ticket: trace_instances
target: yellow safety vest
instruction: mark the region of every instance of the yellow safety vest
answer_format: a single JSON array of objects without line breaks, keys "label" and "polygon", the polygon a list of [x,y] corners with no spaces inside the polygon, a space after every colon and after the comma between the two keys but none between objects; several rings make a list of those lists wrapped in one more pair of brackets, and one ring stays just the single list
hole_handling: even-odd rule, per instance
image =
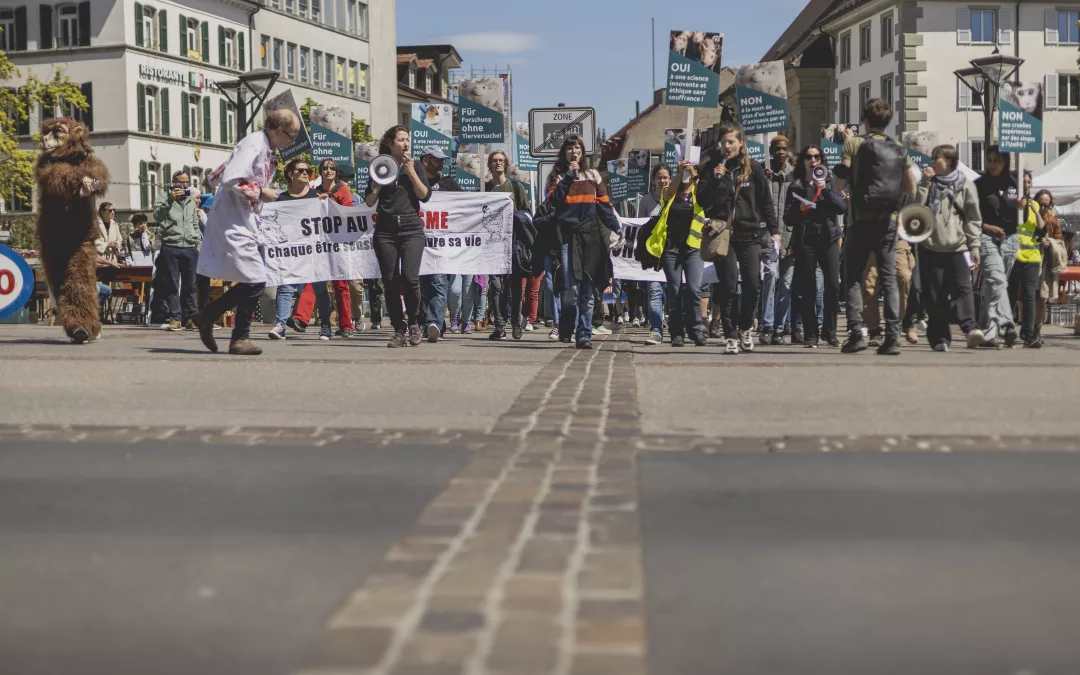
[{"label": "yellow safety vest", "polygon": [[[646,243],[646,248],[650,254],[658,258],[662,255],[665,246],[667,235],[667,222],[669,210],[675,198],[671,198],[664,206],[659,219]],[[704,209],[696,202],[696,186],[690,186],[690,197],[693,208],[693,217],[686,243],[691,249],[701,249],[702,231],[706,220]]]},{"label": "yellow safety vest", "polygon": [[1037,218],[1035,209],[1029,205],[1026,212],[1027,218],[1017,229],[1019,247],[1016,258],[1017,262],[1026,263],[1042,263],[1042,256],[1039,243],[1035,236],[1037,227]]}]

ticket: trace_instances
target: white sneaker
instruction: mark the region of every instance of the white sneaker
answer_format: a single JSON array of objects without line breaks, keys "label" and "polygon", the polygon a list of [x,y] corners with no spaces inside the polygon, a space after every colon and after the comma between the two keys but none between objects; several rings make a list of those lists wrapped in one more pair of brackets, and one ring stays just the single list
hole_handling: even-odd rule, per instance
[{"label": "white sneaker", "polygon": [[733,338],[726,339],[726,346],[725,353],[730,354],[739,354],[739,341]]},{"label": "white sneaker", "polygon": [[632,323],[632,326],[636,328],[641,327],[642,323],[641,319],[637,318],[635,318]]},{"label": "white sneaker", "polygon": [[367,326],[363,318],[354,320],[354,331],[358,331],[357,332],[366,330]]},{"label": "white sneaker", "polygon": [[660,333],[656,332],[652,332],[649,336],[645,341],[645,345],[656,345],[662,343],[662,337]]},{"label": "white sneaker", "polygon": [[627,311],[624,311],[621,318],[623,323],[629,323],[630,319],[629,315]]},{"label": "white sneaker", "polygon": [[618,317],[617,315],[614,322],[618,325],[620,325],[624,323],[623,318],[620,314]]},{"label": "white sneaker", "polygon": [[159,327],[162,330],[169,330],[171,326],[171,320],[170,322],[166,322],[161,324]]},{"label": "white sneaker", "polygon": [[967,347],[970,349],[976,349],[986,342],[985,336],[982,330],[976,329],[967,334]]},{"label": "white sneaker", "polygon": [[592,335],[611,335],[613,331],[602,325],[592,329]]},{"label": "white sneaker", "polygon": [[524,328],[524,331],[529,332],[531,332],[535,330],[533,323],[529,322],[527,322]]},{"label": "white sneaker", "polygon": [[752,352],[754,349],[754,340],[752,332],[743,333],[741,340],[741,348],[743,351]]},{"label": "white sneaker", "polygon": [[932,347],[935,352],[948,352],[948,344],[945,342],[939,342]]}]

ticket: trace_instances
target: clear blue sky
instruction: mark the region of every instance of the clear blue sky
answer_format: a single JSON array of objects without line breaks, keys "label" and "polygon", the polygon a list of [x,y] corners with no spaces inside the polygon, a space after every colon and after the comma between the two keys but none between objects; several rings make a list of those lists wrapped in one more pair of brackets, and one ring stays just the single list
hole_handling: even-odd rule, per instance
[{"label": "clear blue sky", "polygon": [[666,1],[616,0],[537,1],[533,0],[397,0],[397,40],[399,45],[451,43],[461,52],[465,67],[513,67],[515,121],[526,121],[529,108],[553,106],[560,102],[597,108],[598,126],[612,134],[633,116],[637,99],[644,110],[652,101],[650,18],[656,18],[656,85],[662,88],[667,60],[667,36],[672,29],[725,33],[723,64],[733,66],[756,62],[806,4],[808,0],[682,0]]}]

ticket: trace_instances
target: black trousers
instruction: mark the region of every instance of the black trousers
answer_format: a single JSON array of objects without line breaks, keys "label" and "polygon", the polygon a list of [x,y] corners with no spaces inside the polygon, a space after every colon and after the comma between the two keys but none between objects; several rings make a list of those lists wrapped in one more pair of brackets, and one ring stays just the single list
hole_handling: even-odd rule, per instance
[{"label": "black trousers", "polygon": [[[1025,341],[1032,339],[1037,333],[1036,328],[1037,322],[1041,322],[1041,317],[1037,317],[1037,301],[1041,270],[1041,263],[1025,263],[1018,260],[1014,264],[1011,274],[1010,283],[1010,296],[1018,298],[1022,303],[1020,338]],[[1015,311],[1015,300],[1011,304]]]},{"label": "black trousers", "polygon": [[199,252],[195,247],[178,247],[163,245],[156,262],[159,273],[159,287],[160,292],[156,294],[155,303],[161,301],[158,312],[162,315],[169,315],[173,319],[185,322],[196,314],[198,310],[196,288],[196,271]]},{"label": "black trousers", "polygon": [[[839,293],[840,287],[840,250],[837,242],[831,242],[829,236],[807,237],[795,246],[795,282],[800,290],[799,300],[800,304],[799,310],[803,319],[803,326],[806,340],[811,341],[821,337],[828,339],[836,335]],[[819,264],[822,270],[824,280],[822,325],[818,327],[816,301],[816,271]]]},{"label": "black trousers", "polygon": [[255,310],[266,284],[262,283],[255,284],[241,282],[235,284],[220,297],[207,305],[201,310],[200,315],[215,319],[229,310],[235,308],[234,326],[231,338],[233,341],[250,338],[250,328]]},{"label": "black trousers", "polygon": [[[419,216],[412,217],[406,216],[398,217],[379,214],[377,229],[373,237],[373,245],[379,264],[387,299],[387,310],[391,323],[396,331],[405,332],[409,326],[420,324],[421,291],[419,274],[425,243],[424,229]],[[402,313],[401,303],[398,299],[398,288],[403,288],[406,317]]]},{"label": "black trousers", "polygon": [[848,327],[849,332],[854,333],[864,328],[863,313],[862,282],[870,253],[874,254],[878,265],[879,283],[884,290],[885,304],[885,333],[887,337],[896,338],[900,335],[899,294],[896,275],[896,253],[897,231],[894,221],[882,221],[874,223],[858,223],[850,225],[847,229],[843,252],[845,269],[844,278]]},{"label": "black trousers", "polygon": [[383,301],[384,291],[381,279],[364,280],[365,291],[369,303],[370,319],[372,323],[381,323],[383,312]]},{"label": "black trousers", "polygon": [[496,330],[505,330],[507,323],[513,326],[520,325],[523,296],[523,287],[522,283],[525,278],[519,271],[506,275],[493,275],[488,277],[495,326]]},{"label": "black trousers", "polygon": [[[749,240],[737,240],[733,237],[730,243],[729,254],[717,263],[719,301],[725,338],[729,339],[737,338],[740,331],[751,331],[761,292],[760,268],[762,247],[759,239]],[[739,286],[740,276],[742,281],[741,296]]]},{"label": "black trousers", "polygon": [[923,247],[919,254],[920,275],[922,283],[922,301],[928,317],[927,340],[931,346],[944,342],[950,344],[952,307],[955,303],[958,323],[965,335],[978,328],[975,316],[974,297],[970,270],[967,265],[963,252],[946,253],[931,251]]}]

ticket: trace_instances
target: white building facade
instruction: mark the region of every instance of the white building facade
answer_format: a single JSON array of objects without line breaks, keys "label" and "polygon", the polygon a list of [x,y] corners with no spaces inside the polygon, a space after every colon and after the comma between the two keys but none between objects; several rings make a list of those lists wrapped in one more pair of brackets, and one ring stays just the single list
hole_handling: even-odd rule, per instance
[{"label": "white building facade", "polygon": [[[953,74],[955,70],[970,66],[971,59],[990,55],[994,49],[1025,60],[1019,71],[1019,81],[1040,81],[1044,86],[1043,153],[1024,154],[1025,168],[1036,168],[1050,161],[1076,143],[1080,125],[1080,68],[1077,64],[1078,48],[1077,23],[1080,0],[1066,0],[1054,3],[974,3],[963,0],[847,0],[836,4],[822,21],[819,28],[833,39],[836,62],[830,96],[830,120],[837,122],[859,122],[862,103],[871,98],[884,98],[892,104],[896,115],[887,132],[897,138],[910,131],[938,132],[939,142],[958,144],[963,162],[981,171],[984,146],[984,119],[980,97],[972,94]],[[996,137],[996,114],[992,126]]]},{"label": "white building facade", "polygon": [[[271,94],[293,87],[299,105],[309,97],[322,104],[343,106],[375,126],[392,124],[396,103],[394,34],[392,29],[385,48],[373,49],[367,36],[374,18],[380,25],[387,20],[360,2],[341,0],[186,0],[182,4],[166,0],[100,0],[46,4],[0,0],[0,21],[5,51],[26,77],[31,72],[45,81],[59,68],[83,90],[91,109],[74,115],[90,127],[92,143],[116,183],[109,186],[107,199],[115,204],[121,217],[149,210],[175,171],[186,170],[197,187],[227,157],[236,141],[236,111],[215,85],[270,63],[281,75]],[[32,111],[26,140],[42,119],[73,111]],[[280,40],[279,60],[261,50],[268,37],[272,48]],[[392,0],[378,6],[389,11],[392,28],[394,4]],[[383,57],[385,74],[378,74],[372,64]],[[7,210],[23,210],[29,206],[9,204]],[[372,100],[384,100],[382,113]],[[314,65],[315,53],[321,55],[320,67]],[[298,13],[301,6],[309,10],[306,18]],[[23,82],[13,81],[3,86],[16,87]]]}]

